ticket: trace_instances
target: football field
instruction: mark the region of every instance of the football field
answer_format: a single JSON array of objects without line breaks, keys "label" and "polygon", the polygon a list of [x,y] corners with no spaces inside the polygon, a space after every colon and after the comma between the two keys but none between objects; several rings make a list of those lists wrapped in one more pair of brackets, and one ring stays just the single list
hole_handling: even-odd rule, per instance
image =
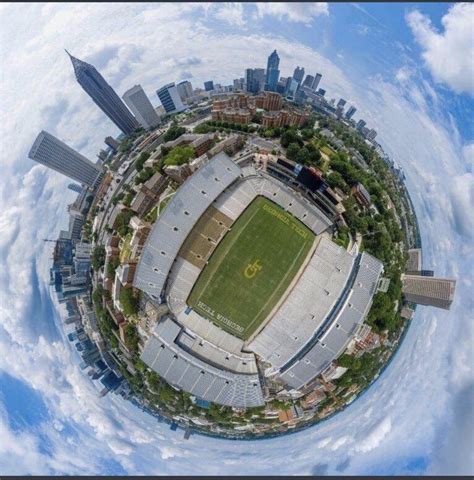
[{"label": "football field", "polygon": [[196,282],[187,302],[198,313],[239,338],[246,339],[256,330],[282,296],[306,257],[314,241],[315,235],[297,219],[272,202],[262,197],[257,197],[237,220],[218,246]]}]

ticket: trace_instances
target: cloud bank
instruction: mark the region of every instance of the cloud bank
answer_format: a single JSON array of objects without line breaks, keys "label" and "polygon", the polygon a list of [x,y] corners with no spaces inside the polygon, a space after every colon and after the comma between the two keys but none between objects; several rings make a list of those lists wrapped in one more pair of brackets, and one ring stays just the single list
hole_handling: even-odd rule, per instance
[{"label": "cloud bank", "polygon": [[[375,75],[355,81],[348,64],[346,73],[318,52],[296,41],[283,38],[278,31],[249,35],[247,31],[228,33],[208,26],[213,10],[203,5],[116,4],[112,16],[109,5],[70,5],[48,4],[23,7],[7,6],[2,9],[2,44],[10,47],[1,51],[3,65],[2,90],[10,92],[0,103],[2,139],[0,194],[0,314],[0,372],[7,372],[42,399],[31,405],[47,412],[33,423],[24,416],[23,425],[14,426],[11,409],[0,401],[0,470],[6,474],[311,474],[393,474],[473,472],[468,425],[463,424],[471,396],[473,327],[471,320],[472,265],[474,258],[467,212],[473,208],[469,160],[470,150],[443,113],[447,107],[440,93],[412,73],[392,82]],[[233,442],[195,436],[188,440],[114,395],[99,399],[96,388],[79,368],[77,356],[63,336],[59,306],[52,301],[48,285],[50,246],[41,239],[53,237],[67,222],[65,207],[75,196],[65,188],[69,181],[25,158],[36,133],[43,127],[93,158],[106,135],[119,133],[77,85],[63,47],[99,66],[102,74],[120,94],[135,83],[141,83],[156,105],[155,90],[163,83],[176,80],[182,72],[192,73],[195,84],[211,78],[225,84],[242,75],[244,67],[264,65],[268,54],[276,47],[281,57],[282,75],[290,74],[296,65],[304,65],[308,71],[322,71],[329,95],[348,98],[378,131],[385,149],[404,169],[421,225],[425,258],[438,274],[459,278],[456,300],[450,313],[420,307],[399,353],[381,377],[366,393],[343,412],[316,427],[297,434],[266,441]],[[455,458],[449,440],[458,445]],[[199,21],[200,15],[208,15],[205,25]]]},{"label": "cloud bank", "polygon": [[474,97],[474,36],[473,32],[474,18],[474,4],[461,3],[453,5],[442,18],[441,22],[444,28],[444,32],[438,32],[432,23],[429,17],[415,10],[406,15],[406,20],[417,42],[422,50],[422,56],[434,79],[438,82],[444,83],[458,93],[467,93]]}]

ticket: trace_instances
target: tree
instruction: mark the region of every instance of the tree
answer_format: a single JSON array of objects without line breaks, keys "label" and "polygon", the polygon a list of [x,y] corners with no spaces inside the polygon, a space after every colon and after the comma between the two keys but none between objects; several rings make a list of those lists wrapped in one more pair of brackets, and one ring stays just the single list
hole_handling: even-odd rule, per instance
[{"label": "tree", "polygon": [[164,141],[166,142],[174,140],[186,132],[186,128],[182,127],[179,126],[175,123],[171,125],[167,131],[164,136]]},{"label": "tree", "polygon": [[135,178],[135,184],[141,184],[145,182],[152,177],[155,172],[153,168],[151,167],[145,167]]},{"label": "tree", "polygon": [[120,259],[117,257],[115,257],[110,259],[107,265],[107,275],[108,277],[112,277],[115,273],[116,268],[120,265]]},{"label": "tree", "polygon": [[319,150],[314,144],[310,142],[305,145],[309,155],[309,161],[317,166],[321,165],[321,154]]},{"label": "tree", "polygon": [[146,152],[142,152],[135,162],[135,166],[136,170],[140,172],[143,168],[144,164],[149,158],[151,155],[150,153]]},{"label": "tree", "polygon": [[137,330],[135,326],[131,324],[127,324],[124,328],[125,345],[126,345],[129,350],[133,353],[136,353],[138,350],[139,336]]},{"label": "tree", "polygon": [[311,139],[313,137],[314,133],[315,132],[311,129],[306,128],[301,130],[301,135],[303,139],[307,141]]},{"label": "tree", "polygon": [[326,178],[327,183],[328,183],[331,188],[339,188],[345,192],[346,193],[348,193],[349,189],[348,185],[347,184],[344,180],[342,176],[339,172],[331,172]]},{"label": "tree", "polygon": [[289,129],[284,133],[283,133],[280,139],[280,142],[283,147],[286,148],[292,143],[296,143],[299,145],[303,145],[303,142],[297,133],[294,129]]},{"label": "tree", "polygon": [[286,155],[288,159],[296,161],[297,156],[300,150],[298,143],[290,143],[287,149]]},{"label": "tree", "polygon": [[193,147],[189,145],[181,145],[183,146],[178,146],[172,149],[166,156],[163,160],[165,166],[178,165],[182,165],[189,162],[195,156],[195,152]]},{"label": "tree", "polygon": [[134,294],[132,288],[123,288],[120,293],[119,300],[123,310],[123,312],[126,316],[135,315],[138,311],[139,303],[139,299]]},{"label": "tree", "polygon": [[98,245],[93,249],[91,261],[92,266],[95,271],[99,270],[104,264],[105,262],[105,255],[106,257],[105,247],[102,245]]},{"label": "tree", "polygon": [[127,210],[119,213],[116,218],[116,225],[117,225],[116,229],[120,236],[123,237],[127,235],[131,230],[129,226],[130,221],[133,216],[134,216],[134,212],[131,210]]}]

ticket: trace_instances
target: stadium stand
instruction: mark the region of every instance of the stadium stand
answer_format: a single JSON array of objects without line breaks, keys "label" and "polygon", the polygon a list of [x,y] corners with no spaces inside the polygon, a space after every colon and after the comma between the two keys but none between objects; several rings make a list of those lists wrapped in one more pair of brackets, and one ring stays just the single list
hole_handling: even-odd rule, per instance
[{"label": "stadium stand", "polygon": [[222,191],[241,176],[241,170],[225,153],[221,152],[193,174],[179,189],[170,201],[155,223],[140,258],[134,280],[134,286],[148,294],[151,298],[158,300],[161,294],[171,267],[184,241],[197,221]]},{"label": "stadium stand", "polygon": [[192,231],[186,239],[178,255],[184,258],[199,268],[202,269],[220,241],[228,230],[232,223],[232,219],[227,216],[223,213],[212,206],[211,205],[196,224]]},{"label": "stadium stand", "polygon": [[283,381],[292,388],[298,389],[312,380],[337,357],[342,353],[369,311],[379,278],[383,270],[383,266],[381,262],[372,256],[364,252],[358,258],[348,283],[343,291],[336,307],[332,309],[321,328],[316,333],[310,342],[299,352],[297,356],[281,369],[280,376]]},{"label": "stadium stand", "polygon": [[169,383],[176,387],[192,394],[201,399],[223,405],[241,408],[246,408],[264,405],[263,395],[258,375],[254,374],[238,374],[220,369],[202,360],[188,352],[186,348],[186,338],[181,345],[182,328],[167,316],[157,324],[145,346],[141,358],[151,368]]}]

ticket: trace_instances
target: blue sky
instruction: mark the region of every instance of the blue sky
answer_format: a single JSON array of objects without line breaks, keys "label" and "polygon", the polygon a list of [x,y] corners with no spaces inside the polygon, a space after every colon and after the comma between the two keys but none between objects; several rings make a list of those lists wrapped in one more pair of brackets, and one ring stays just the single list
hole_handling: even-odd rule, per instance
[{"label": "blue sky", "polygon": [[[0,473],[7,474],[200,474],[235,473],[406,474],[473,473],[473,406],[474,402],[472,296],[474,177],[472,170],[474,148],[472,126],[474,85],[472,32],[474,9],[466,4],[418,4],[244,4],[125,4],[89,5],[57,4],[5,5],[0,6],[1,121],[0,238]],[[298,64],[309,73],[323,73],[322,86],[330,97],[344,96],[377,131],[384,149],[403,167],[421,227],[425,263],[440,275],[458,278],[456,299],[450,312],[420,307],[397,357],[372,388],[337,417],[299,434],[259,442],[231,442],[194,436],[188,441],[123,400],[110,396],[100,399],[95,388],[78,368],[78,358],[65,339],[61,324],[61,310],[50,293],[48,282],[51,245],[41,241],[55,236],[67,223],[66,205],[75,197],[66,187],[68,180],[27,159],[27,153],[39,130],[46,129],[92,159],[103,145],[104,136],[119,133],[78,86],[63,48],[96,65],[119,94],[139,82],[157,106],[156,89],[166,82],[189,78],[195,87],[210,79],[226,84],[243,75],[245,67],[265,66],[267,57],[275,47],[280,54],[282,75],[289,75]]]}]

